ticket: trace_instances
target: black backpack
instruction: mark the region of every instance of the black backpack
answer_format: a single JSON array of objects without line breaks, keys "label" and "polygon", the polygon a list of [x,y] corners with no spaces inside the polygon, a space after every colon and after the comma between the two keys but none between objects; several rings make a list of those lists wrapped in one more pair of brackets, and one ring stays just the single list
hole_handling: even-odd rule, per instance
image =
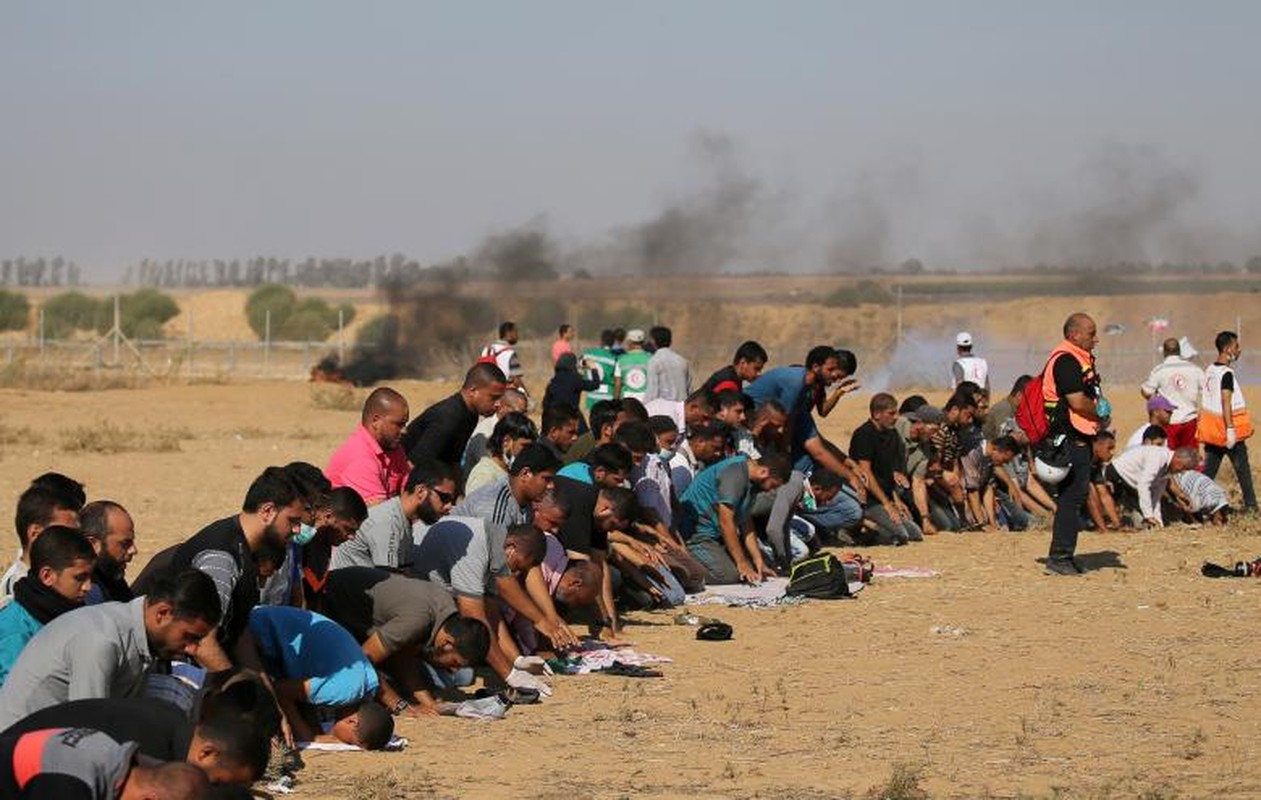
[{"label": "black backpack", "polygon": [[799,561],[791,567],[788,584],[785,590],[787,595],[817,599],[837,599],[851,596],[849,589],[849,578],[842,562],[830,553],[824,553],[819,555]]}]

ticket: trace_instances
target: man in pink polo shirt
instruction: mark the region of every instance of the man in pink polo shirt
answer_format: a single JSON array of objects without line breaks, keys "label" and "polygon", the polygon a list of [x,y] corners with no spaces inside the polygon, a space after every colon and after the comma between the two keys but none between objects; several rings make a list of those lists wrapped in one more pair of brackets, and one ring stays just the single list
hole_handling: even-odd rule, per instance
[{"label": "man in pink polo shirt", "polygon": [[400,445],[401,436],[409,418],[409,408],[406,399],[394,389],[383,387],[374,390],[367,398],[363,407],[360,427],[332,454],[326,473],[334,488],[347,487],[354,489],[368,505],[374,505],[400,493],[410,470],[408,458]]}]

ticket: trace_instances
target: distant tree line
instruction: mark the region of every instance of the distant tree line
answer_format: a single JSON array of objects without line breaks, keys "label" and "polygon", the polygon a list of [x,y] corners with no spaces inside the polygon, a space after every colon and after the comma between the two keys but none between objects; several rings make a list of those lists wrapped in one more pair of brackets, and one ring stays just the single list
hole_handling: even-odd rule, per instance
[{"label": "distant tree line", "polygon": [[60,256],[49,259],[43,257],[30,259],[23,257],[3,260],[0,264],[0,286],[36,287],[47,286],[80,286],[81,272],[77,264]]}]

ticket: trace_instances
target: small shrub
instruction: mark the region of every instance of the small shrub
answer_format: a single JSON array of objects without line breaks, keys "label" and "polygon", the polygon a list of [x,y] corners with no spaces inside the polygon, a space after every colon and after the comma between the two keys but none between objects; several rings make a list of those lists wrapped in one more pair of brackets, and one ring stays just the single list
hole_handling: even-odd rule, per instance
[{"label": "small shrub", "polygon": [[30,303],[23,294],[0,290],[0,331],[26,331],[29,321]]},{"label": "small shrub", "polygon": [[287,318],[277,333],[273,331],[273,338],[292,341],[323,341],[327,339],[333,330],[327,319],[327,308],[322,313],[319,309],[305,308],[295,312]]},{"label": "small shrub", "polygon": [[[164,337],[163,326],[179,314],[178,304],[171,297],[152,288],[144,288],[134,293],[123,295],[119,298],[119,323],[123,334],[131,338],[146,339],[160,339]],[[101,303],[100,313],[98,317],[97,328],[99,333],[105,333],[113,324],[112,300],[107,299]]]},{"label": "small shrub", "polygon": [[251,293],[246,303],[246,312],[248,324],[260,339],[265,339],[268,331],[268,312],[270,311],[270,330],[272,338],[275,338],[297,305],[296,294],[288,287],[275,284],[269,284],[260,287]]},{"label": "small shrub", "polygon": [[75,332],[95,329],[101,309],[101,302],[80,292],[72,291],[52,296],[42,306],[43,314],[44,336],[49,339],[60,339],[68,337]]},{"label": "small shrub", "polygon": [[126,452],[178,452],[183,440],[192,438],[191,432],[185,428],[162,427],[143,429],[137,429],[102,420],[96,424],[75,426],[61,431],[61,450],[71,453],[95,453],[112,454]]},{"label": "small shrub", "polygon": [[865,304],[886,305],[891,304],[894,300],[893,294],[881,284],[875,281],[867,280],[861,280],[852,286],[842,286],[827,295],[824,299],[824,304],[831,307],[855,307]]},{"label": "small shrub", "polygon": [[339,384],[325,384],[312,384],[310,395],[313,407],[320,410],[343,411],[357,411],[361,409],[362,402],[351,387]]},{"label": "small shrub", "polygon": [[894,763],[889,780],[885,785],[874,787],[868,792],[868,800],[927,800],[929,796],[926,790],[921,787],[922,769],[905,763]]}]

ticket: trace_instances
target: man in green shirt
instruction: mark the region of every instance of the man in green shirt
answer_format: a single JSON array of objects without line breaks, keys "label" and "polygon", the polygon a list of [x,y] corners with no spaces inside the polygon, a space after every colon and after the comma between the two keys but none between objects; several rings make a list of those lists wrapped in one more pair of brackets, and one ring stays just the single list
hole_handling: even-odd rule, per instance
[{"label": "man in green shirt", "polygon": [[630,397],[642,400],[645,393],[647,382],[647,365],[652,355],[644,350],[645,334],[642,329],[633,329],[627,333],[625,343],[627,348],[625,353],[618,357],[615,368],[613,395],[618,398]]},{"label": "man in green shirt", "polygon": [[585,403],[588,414],[596,402],[613,398],[614,377],[618,358],[611,349],[614,341],[614,333],[612,329],[604,329],[601,333],[599,346],[588,348],[583,352],[582,356],[588,367],[594,370],[598,375],[601,383],[598,389],[586,393]]}]

